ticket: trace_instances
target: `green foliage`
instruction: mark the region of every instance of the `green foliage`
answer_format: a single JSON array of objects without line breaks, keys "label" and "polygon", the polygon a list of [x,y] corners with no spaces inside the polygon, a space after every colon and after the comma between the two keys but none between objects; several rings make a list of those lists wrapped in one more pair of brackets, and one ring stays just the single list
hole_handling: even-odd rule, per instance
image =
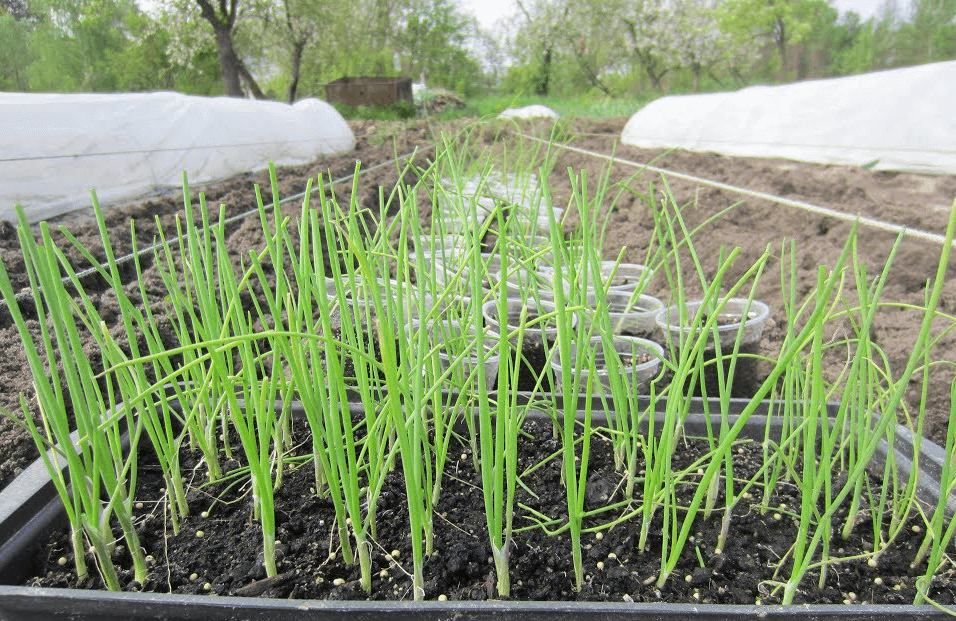
[{"label": "green foliage", "polygon": [[416,110],[414,105],[405,101],[401,101],[389,106],[379,105],[351,107],[336,103],[333,105],[336,109],[345,119],[352,120],[358,119],[381,120],[399,120],[412,118],[416,116]]},{"label": "green foliage", "polygon": [[15,19],[12,13],[0,14],[0,90],[7,91],[27,91],[29,86],[27,68],[34,56],[29,48],[30,30],[31,25],[25,20]]},{"label": "green foliage", "polygon": [[899,64],[917,64],[925,62],[934,62],[956,58],[956,3],[952,0],[913,0],[909,22],[902,23],[897,34],[899,46]]},{"label": "green foliage", "polygon": [[[567,101],[587,101],[581,107],[592,116],[590,101],[607,101],[613,115],[616,102],[640,100],[666,93],[724,90],[765,82],[842,75],[956,58],[956,0],[914,0],[904,21],[889,4],[881,16],[864,21],[855,13],[840,14],[824,0],[719,0],[715,5],[702,0],[576,0],[526,0],[495,33],[485,31],[452,0],[352,0],[347,11],[333,0],[240,0],[232,37],[237,54],[271,99],[286,100],[294,77],[294,58],[300,58],[295,98],[324,97],[325,83],[344,76],[405,75],[474,100],[463,110],[445,110],[433,115],[442,118],[496,114],[516,100],[560,107]],[[0,4],[0,89],[24,91],[138,91],[170,89],[189,94],[222,95],[217,41],[194,0],[156,0],[157,11],[145,15],[134,0],[10,0]],[[403,118],[414,110],[364,109],[344,111],[350,117]],[[505,92],[504,99],[481,99],[488,92]]]}]

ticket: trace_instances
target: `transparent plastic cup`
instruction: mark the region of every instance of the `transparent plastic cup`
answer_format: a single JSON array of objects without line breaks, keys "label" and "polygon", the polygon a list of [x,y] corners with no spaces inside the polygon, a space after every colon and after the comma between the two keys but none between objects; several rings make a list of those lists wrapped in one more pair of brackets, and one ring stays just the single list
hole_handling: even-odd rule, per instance
[{"label": "transparent plastic cup", "polygon": [[[629,391],[645,392],[651,381],[659,374],[664,353],[661,345],[648,339],[626,336],[613,336],[612,341],[614,351],[619,358],[619,364],[615,372],[625,380],[625,389]],[[588,343],[589,350],[582,350],[577,342],[572,344],[570,365],[575,365],[577,356],[582,355],[590,355],[590,350],[594,351],[595,370],[597,382],[606,396],[611,396],[611,372],[607,367],[607,355],[604,338],[600,336],[593,336]],[[586,362],[582,362],[577,385],[570,387],[563,386],[563,362],[560,356],[560,351],[556,350],[551,365],[555,376],[556,390],[567,394],[567,387],[577,393],[585,388],[591,372]]]},{"label": "transparent plastic cup", "polygon": [[[444,317],[423,323],[414,319],[406,329],[406,337],[413,341],[412,346],[418,342],[419,330],[426,329],[425,342],[429,352],[433,351],[439,362],[439,367],[442,372],[453,369],[446,381],[450,390],[464,390],[470,387],[466,383],[470,377],[471,382],[477,382],[476,376],[471,375],[481,362],[475,341],[477,337],[476,326],[466,321]],[[497,379],[500,357],[495,353],[486,352],[484,358],[484,371],[486,388],[491,390]],[[491,336],[486,335],[485,340],[497,339],[497,335]],[[477,384],[471,384],[472,389]]]},{"label": "transparent plastic cup", "polygon": [[[603,261],[601,267],[602,278],[606,283],[609,279],[608,289],[634,292],[645,288],[654,277],[655,270],[648,266],[635,263],[619,263],[615,271],[615,261]],[[614,277],[610,278],[613,271]]]},{"label": "transparent plastic cup", "polygon": [[[656,320],[659,313],[664,307],[664,303],[658,298],[644,294],[635,294],[621,290],[609,290],[606,295],[606,306],[612,333],[617,335],[649,338],[657,332],[657,325]],[[590,321],[595,321],[594,313],[597,302],[596,294],[592,292],[587,297],[587,301],[591,306]]]},{"label": "transparent plastic cup", "polygon": [[[741,347],[753,346],[760,340],[769,315],[769,307],[761,301],[742,298],[731,298],[719,307],[715,330],[722,350],[728,350],[733,347],[739,332]],[[680,326],[680,310],[676,305],[660,310],[656,318],[656,322],[666,338],[677,344],[685,340],[692,330],[690,326]],[[685,305],[687,321],[690,321],[698,313],[703,301],[692,301]],[[716,347],[714,338],[712,334],[707,343],[706,349],[713,351]],[[739,330],[743,323],[743,331]]]},{"label": "transparent plastic cup", "polygon": [[[519,329],[522,309],[527,306],[526,323],[524,327],[523,342],[528,345],[542,345],[546,342],[554,342],[558,336],[557,316],[543,322],[532,322],[534,318],[555,311],[553,302],[529,300],[526,303],[519,299],[509,298],[507,302],[507,310],[508,316],[504,328],[508,334]],[[498,301],[493,299],[485,302],[482,306],[482,313],[484,317],[486,326],[493,332],[500,334],[502,327],[498,312]],[[570,314],[572,329],[576,324],[576,318],[575,314]],[[513,343],[517,343],[517,334],[508,340]]]}]

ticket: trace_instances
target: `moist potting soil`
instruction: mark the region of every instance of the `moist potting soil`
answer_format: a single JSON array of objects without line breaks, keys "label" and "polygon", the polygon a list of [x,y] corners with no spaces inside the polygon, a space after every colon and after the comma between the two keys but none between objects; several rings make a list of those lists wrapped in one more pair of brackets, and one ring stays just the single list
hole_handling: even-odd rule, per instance
[{"label": "moist potting soil", "polygon": [[[391,472],[378,499],[378,537],[372,546],[373,583],[370,597],[360,587],[358,566],[343,563],[331,500],[316,497],[311,462],[287,470],[276,496],[278,576],[267,577],[261,560],[259,523],[252,515],[249,485],[240,478],[226,484],[201,486],[204,468],[189,454],[183,472],[194,472],[189,491],[191,512],[176,537],[165,515],[161,476],[143,454],[137,510],[142,545],[153,560],[145,584],[132,583],[131,570],[121,571],[124,590],[313,599],[411,599],[411,546],[401,465]],[[584,582],[579,592],[574,585],[569,534],[549,536],[536,526],[527,507],[558,520],[567,510],[559,459],[553,459],[521,480],[534,494],[519,486],[514,525],[517,530],[511,552],[511,599],[746,604],[779,602],[775,583],[788,577],[787,554],[798,533],[794,517],[801,503],[793,485],[783,485],[764,507],[757,489],[734,507],[729,536],[722,554],[715,551],[723,513],[723,483],[714,514],[699,518],[677,567],[662,588],[654,585],[660,568],[662,538],[660,510],[650,526],[647,550],[639,550],[640,516],[621,521],[613,527],[583,534]],[[424,570],[426,599],[483,600],[497,597],[480,486],[468,446],[455,442],[450,451],[441,494],[434,516],[434,554],[426,559]],[[867,564],[867,552],[872,551],[872,524],[860,521],[845,541],[840,535],[845,512],[835,517],[831,556],[856,559],[829,565],[824,588],[817,588],[818,572],[810,571],[797,595],[796,603],[912,603],[915,583],[925,567],[909,568],[923,535],[907,527],[882,555],[876,568]],[[58,532],[36,552],[37,575],[29,585],[91,589],[103,588],[98,578],[78,582],[72,570],[68,532]],[[613,468],[609,442],[593,437],[586,496],[588,510],[621,500],[621,477]],[[560,450],[549,420],[528,419],[519,446],[519,473]],[[755,442],[741,442],[732,459],[736,478],[749,478],[759,469],[762,447]],[[934,581],[929,595],[941,604],[953,603],[956,586],[952,573],[941,573]],[[686,467],[708,451],[705,441],[689,439],[675,459],[675,470]],[[695,488],[689,484],[677,486],[677,506],[686,506]],[[297,446],[310,446],[304,423],[296,420]],[[119,546],[115,557],[120,567],[129,567],[128,554]],[[611,520],[586,519],[585,530]]]}]

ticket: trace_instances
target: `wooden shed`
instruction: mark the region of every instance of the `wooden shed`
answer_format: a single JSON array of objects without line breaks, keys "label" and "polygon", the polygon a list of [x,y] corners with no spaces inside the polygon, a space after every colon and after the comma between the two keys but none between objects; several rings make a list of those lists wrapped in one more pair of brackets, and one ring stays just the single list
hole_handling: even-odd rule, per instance
[{"label": "wooden shed", "polygon": [[413,106],[412,81],[410,77],[343,77],[326,84],[326,100],[330,103],[336,103],[351,107],[379,105],[388,106],[404,101]]}]

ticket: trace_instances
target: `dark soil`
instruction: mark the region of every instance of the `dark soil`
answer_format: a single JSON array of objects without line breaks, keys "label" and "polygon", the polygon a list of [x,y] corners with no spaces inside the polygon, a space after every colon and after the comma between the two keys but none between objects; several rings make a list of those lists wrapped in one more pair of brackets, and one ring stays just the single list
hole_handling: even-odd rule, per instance
[{"label": "dark soil", "polygon": [[[574,590],[570,535],[548,536],[537,527],[516,534],[511,554],[512,598],[523,600],[578,600],[746,604],[780,601],[769,582],[787,577],[787,562],[775,577],[775,569],[795,540],[799,498],[783,492],[761,507],[757,494],[742,501],[734,511],[726,549],[715,553],[723,510],[698,522],[698,528],[673,574],[660,589],[652,583],[660,570],[662,516],[653,519],[646,551],[639,550],[640,517],[599,529],[607,520],[585,520],[583,536],[584,582],[580,591]],[[184,521],[180,536],[168,536],[172,526],[164,519],[162,481],[155,469],[141,482],[143,503],[139,517],[143,547],[155,559],[145,585],[134,584],[129,571],[123,573],[124,589],[180,593],[324,599],[365,599],[357,566],[344,565],[331,502],[315,497],[312,470],[308,465],[285,473],[282,489],[276,495],[278,577],[266,578],[258,549],[261,538],[259,523],[252,516],[248,485],[209,487],[190,492],[195,514]],[[480,489],[468,446],[453,446],[434,523],[434,553],[424,565],[426,599],[481,600],[497,597]],[[882,556],[877,568],[868,566],[865,557],[830,566],[826,586],[800,591],[799,603],[910,603],[914,595],[914,582],[922,570],[908,567],[922,536],[908,529]],[[397,465],[379,499],[379,536],[372,549],[373,574],[372,599],[410,599],[410,543],[401,467]],[[555,519],[567,512],[559,459],[553,459],[522,480],[537,497],[519,488],[517,501]],[[66,532],[37,554],[38,577],[29,584],[58,587],[101,588],[98,578],[77,584]],[[595,439],[592,448],[586,499],[589,510],[621,499],[620,476],[614,471],[608,442]],[[538,419],[524,423],[528,435],[519,447],[521,472],[560,449],[549,422]],[[863,555],[872,548],[872,527],[860,522],[846,541],[837,535],[832,547],[835,558]],[[762,461],[760,444],[741,443],[734,457],[735,475],[743,479],[753,476]],[[675,459],[675,471],[687,468],[708,449],[705,441],[690,441]],[[948,573],[934,581],[934,597],[941,603],[951,603],[956,584]],[[686,505],[695,488],[689,484],[678,487],[678,505]],[[515,528],[531,525],[528,510],[516,510]],[[807,575],[806,584],[815,585],[818,573]],[[127,555],[120,554],[117,563],[129,565]]]}]

